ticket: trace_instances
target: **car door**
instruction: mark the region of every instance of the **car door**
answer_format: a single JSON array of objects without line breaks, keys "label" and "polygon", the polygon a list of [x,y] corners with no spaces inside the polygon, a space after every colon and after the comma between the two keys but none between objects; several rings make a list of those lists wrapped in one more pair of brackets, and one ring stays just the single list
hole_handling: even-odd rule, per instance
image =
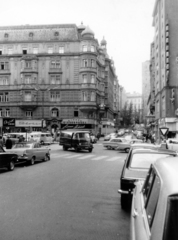
[{"label": "car door", "polygon": [[0,167],[2,167],[6,165],[9,161],[10,156],[7,152],[6,154],[5,152],[1,146],[0,147]]},{"label": "car door", "polygon": [[40,142],[39,144],[38,142],[34,144],[34,153],[36,157],[36,160],[40,160],[44,159],[45,152],[45,148],[42,148]]},{"label": "car door", "polygon": [[153,224],[156,211],[157,204],[159,196],[160,188],[160,181],[153,168],[151,167],[145,182],[141,181],[136,182],[136,187],[134,191],[133,198],[131,214],[131,240],[133,239],[142,240],[146,240],[150,239],[151,234],[152,224]]}]

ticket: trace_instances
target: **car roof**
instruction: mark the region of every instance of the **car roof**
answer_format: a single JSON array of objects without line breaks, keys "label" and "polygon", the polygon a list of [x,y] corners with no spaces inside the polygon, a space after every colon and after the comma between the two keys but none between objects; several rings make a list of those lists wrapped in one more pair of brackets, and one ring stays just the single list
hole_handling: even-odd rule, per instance
[{"label": "car roof", "polygon": [[152,164],[159,176],[161,180],[162,184],[163,192],[164,190],[167,195],[175,194],[178,194],[178,183],[177,185],[178,179],[178,157],[165,157],[167,158],[159,159]]},{"label": "car roof", "polygon": [[171,150],[167,149],[159,148],[140,148],[142,147],[134,149],[133,148],[133,153],[161,153],[166,154],[164,153],[170,154],[177,155],[176,151]]}]

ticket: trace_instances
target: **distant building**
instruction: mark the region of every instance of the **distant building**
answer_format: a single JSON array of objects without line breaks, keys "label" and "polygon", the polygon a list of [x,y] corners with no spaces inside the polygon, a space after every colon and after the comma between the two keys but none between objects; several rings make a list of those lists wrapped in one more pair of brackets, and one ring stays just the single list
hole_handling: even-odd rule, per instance
[{"label": "distant building", "polygon": [[133,110],[137,109],[135,110],[140,111],[142,108],[142,94],[135,92],[132,93],[128,93],[126,94],[127,98],[127,105],[130,105],[131,102],[133,106]]},{"label": "distant building", "polygon": [[149,98],[150,90],[150,61],[145,61],[147,62],[142,63],[142,106],[143,112],[142,110],[143,118],[143,122],[146,123],[146,116],[149,115],[148,98]]},{"label": "distant building", "polygon": [[169,132],[168,137],[173,137],[178,135],[178,123],[177,119],[178,115],[178,43],[178,13],[177,15],[178,7],[178,0],[155,0],[155,5],[153,11],[153,25],[155,30],[154,41],[154,62],[153,71],[155,71],[155,130],[158,139],[160,135],[160,127],[169,127]]}]

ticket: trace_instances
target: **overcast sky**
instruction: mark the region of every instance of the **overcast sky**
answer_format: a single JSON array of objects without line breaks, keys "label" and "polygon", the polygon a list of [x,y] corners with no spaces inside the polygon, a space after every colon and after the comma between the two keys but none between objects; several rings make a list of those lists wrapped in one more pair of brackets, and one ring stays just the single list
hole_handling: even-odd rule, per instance
[{"label": "overcast sky", "polygon": [[104,35],[107,42],[107,50],[110,57],[114,60],[116,71],[120,84],[125,88],[127,92],[131,92],[135,91],[141,93],[142,89],[142,63],[150,59],[150,45],[153,40],[154,34],[154,29],[152,26],[152,16],[155,0],[49,0],[7,0],[5,1],[1,1],[0,16],[0,26],[35,24],[67,24],[69,23],[79,25],[83,22],[83,24],[90,27],[95,32],[95,37],[100,43]]}]

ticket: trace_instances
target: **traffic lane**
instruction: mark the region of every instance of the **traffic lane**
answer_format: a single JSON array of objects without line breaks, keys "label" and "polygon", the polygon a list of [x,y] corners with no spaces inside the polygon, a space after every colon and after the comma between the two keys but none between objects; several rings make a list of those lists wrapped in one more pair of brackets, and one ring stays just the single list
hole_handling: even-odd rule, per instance
[{"label": "traffic lane", "polygon": [[[92,221],[89,221],[89,224],[92,223],[95,231],[97,224],[100,228],[100,233],[103,232],[103,238],[107,236],[106,240],[107,239],[115,239],[116,235],[120,239],[128,239],[129,233],[129,213],[121,210],[120,203],[120,196],[117,192],[120,185],[120,173],[122,169],[123,164],[127,154],[116,151],[108,150],[103,149],[103,145],[98,145],[96,144],[91,154],[84,151],[76,154],[74,150],[64,151],[58,151],[59,155],[60,154],[66,155],[66,158],[62,161],[71,161],[78,168],[83,170],[80,172],[79,176],[83,173],[84,176],[82,177],[83,181],[78,184],[78,189],[74,188],[78,194],[86,197],[91,200],[91,205],[86,205],[85,209],[89,208],[88,213],[92,208]],[[79,155],[82,156],[81,159],[74,158]],[[104,155],[108,157],[104,159],[100,158]],[[90,156],[92,156],[91,158],[83,159]],[[105,232],[109,231],[110,236]],[[94,156],[98,153],[98,157]],[[114,157],[115,161],[111,161]],[[82,197],[78,202],[82,201]],[[98,225],[98,221],[102,223]],[[85,201],[80,204],[85,204]],[[100,239],[98,234],[97,236],[99,240]],[[119,158],[116,160],[115,156]]]},{"label": "traffic lane", "polygon": [[0,205],[1,220],[0,224],[1,238],[4,239],[75,239],[83,238],[88,239],[118,239],[118,236],[123,237],[119,239],[125,239],[125,232],[128,233],[128,229],[124,231],[123,227],[128,228],[128,221],[124,221],[129,217],[120,211],[118,196],[114,188],[115,178],[111,167],[106,163],[85,161],[78,160],[72,161],[57,157],[49,162],[36,164],[34,166],[17,168],[14,172],[10,172],[0,175],[1,184],[0,189],[2,194]]}]

